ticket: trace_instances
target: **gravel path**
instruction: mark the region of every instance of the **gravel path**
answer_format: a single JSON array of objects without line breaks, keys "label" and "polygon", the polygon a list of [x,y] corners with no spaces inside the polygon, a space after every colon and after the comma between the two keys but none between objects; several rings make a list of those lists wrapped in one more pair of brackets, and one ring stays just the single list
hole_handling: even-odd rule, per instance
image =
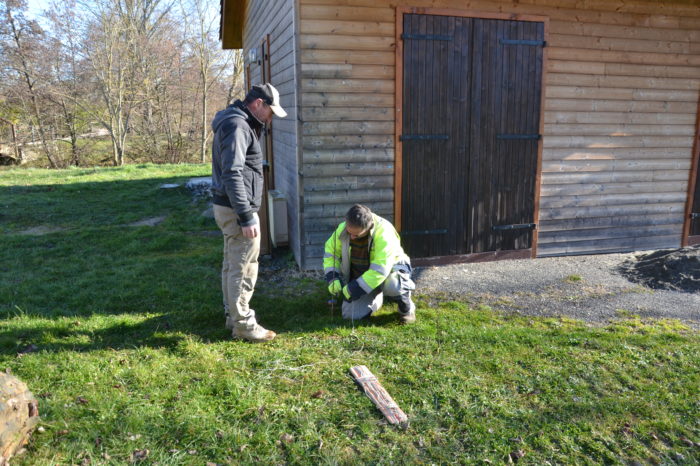
[{"label": "gravel path", "polygon": [[447,300],[467,300],[473,304],[482,303],[500,311],[536,316],[566,316],[594,323],[603,323],[629,313],[645,317],[678,319],[692,327],[700,330],[700,294],[665,290],[654,290],[629,281],[619,271],[624,262],[643,253],[615,254],[548,258],[449,265],[415,269],[414,276],[417,286],[416,293],[427,297],[429,303]]}]

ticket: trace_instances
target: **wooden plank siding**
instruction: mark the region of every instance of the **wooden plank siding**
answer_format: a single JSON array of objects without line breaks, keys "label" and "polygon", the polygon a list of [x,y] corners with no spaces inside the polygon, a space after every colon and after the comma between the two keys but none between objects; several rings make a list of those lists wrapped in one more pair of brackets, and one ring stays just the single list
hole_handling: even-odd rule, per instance
[{"label": "wooden plank siding", "polygon": [[[299,80],[296,38],[298,37],[298,21],[295,16],[298,12],[295,0],[248,0],[243,41],[246,60],[250,49],[257,48],[259,57],[261,52],[260,46],[266,36],[270,34],[270,81],[279,90],[281,104],[289,115],[284,119],[274,118],[272,132],[274,159],[274,186],[286,196],[288,216],[287,220],[290,246],[299,264],[304,260],[301,245],[301,224],[297,219],[301,218],[299,181],[298,177],[300,152],[299,148],[298,107],[298,88]],[[261,65],[252,62],[250,80],[253,85],[261,81]]]},{"label": "wooden plank siding", "polygon": [[544,121],[537,249],[538,256],[608,252],[680,246],[700,93],[700,0],[518,0],[299,0],[301,81],[300,112],[303,133],[304,221],[305,267],[319,267],[323,241],[351,203],[363,202],[392,220],[393,187],[387,172],[394,166],[394,137],[396,77],[395,41],[396,6],[493,13],[546,16],[549,20],[544,91]]}]

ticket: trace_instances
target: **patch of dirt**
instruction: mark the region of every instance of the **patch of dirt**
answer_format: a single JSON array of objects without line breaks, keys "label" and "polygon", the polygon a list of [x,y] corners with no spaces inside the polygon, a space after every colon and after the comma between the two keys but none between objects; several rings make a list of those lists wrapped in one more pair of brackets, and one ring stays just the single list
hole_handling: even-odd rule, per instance
[{"label": "patch of dirt", "polygon": [[145,226],[156,226],[162,223],[166,220],[167,216],[160,216],[156,217],[152,217],[143,219],[129,224],[128,226],[134,227]]},{"label": "patch of dirt", "polygon": [[620,273],[633,282],[655,289],[669,290],[693,293],[700,291],[700,245],[674,250],[661,250],[637,256],[624,262],[619,269]]},{"label": "patch of dirt", "polygon": [[36,236],[40,236],[52,233],[64,231],[65,229],[60,227],[44,225],[33,227],[26,230],[20,231],[16,233],[20,235]]},{"label": "patch of dirt", "polygon": [[294,261],[290,251],[284,248],[273,250],[271,255],[261,256],[259,263],[259,277],[256,287],[256,291],[272,296],[286,296],[295,297],[316,292],[319,288],[319,283],[323,283],[323,274],[317,270],[307,271],[300,270]]}]

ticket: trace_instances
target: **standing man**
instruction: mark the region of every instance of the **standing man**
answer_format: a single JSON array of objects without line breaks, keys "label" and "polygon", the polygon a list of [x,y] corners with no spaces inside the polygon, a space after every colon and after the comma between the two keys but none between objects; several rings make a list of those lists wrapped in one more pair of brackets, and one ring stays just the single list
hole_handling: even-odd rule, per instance
[{"label": "standing man", "polygon": [[362,205],[355,205],[348,210],[345,219],[326,242],[323,262],[325,278],[329,285],[329,292],[333,295],[343,294],[342,315],[345,319],[361,319],[377,311],[383,305],[383,295],[398,302],[399,318],[401,323],[409,324],[416,321],[415,305],[411,298],[411,291],[416,287],[411,278],[412,270],[409,257],[405,254],[400,244],[400,237],[391,223]]},{"label": "standing man", "polygon": [[269,341],[275,338],[276,333],[263,327],[256,322],[255,311],[248,306],[253,294],[258,272],[258,258],[260,247],[260,230],[257,212],[260,208],[263,190],[263,161],[259,138],[265,124],[271,122],[273,113],[282,118],[288,115],[280,105],[278,92],[270,83],[253,86],[243,102],[239,100],[217,113],[212,123],[214,134],[212,150],[212,184],[214,217],[224,236],[224,256],[222,270],[222,286],[227,328],[232,330],[232,337],[255,342]]}]

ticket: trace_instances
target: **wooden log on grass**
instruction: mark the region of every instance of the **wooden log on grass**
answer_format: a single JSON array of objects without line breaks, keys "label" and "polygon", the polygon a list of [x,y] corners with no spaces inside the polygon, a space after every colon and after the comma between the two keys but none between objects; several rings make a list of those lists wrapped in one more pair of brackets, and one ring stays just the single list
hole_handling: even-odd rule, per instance
[{"label": "wooden log on grass", "polygon": [[27,443],[32,432],[39,420],[38,405],[37,401],[24,383],[10,374],[0,373],[0,466],[9,464],[9,460]]},{"label": "wooden log on grass", "polygon": [[407,416],[380,383],[378,380],[366,366],[362,365],[357,365],[348,370],[355,381],[367,396],[377,407],[391,424],[396,425],[405,426],[409,423]]}]

